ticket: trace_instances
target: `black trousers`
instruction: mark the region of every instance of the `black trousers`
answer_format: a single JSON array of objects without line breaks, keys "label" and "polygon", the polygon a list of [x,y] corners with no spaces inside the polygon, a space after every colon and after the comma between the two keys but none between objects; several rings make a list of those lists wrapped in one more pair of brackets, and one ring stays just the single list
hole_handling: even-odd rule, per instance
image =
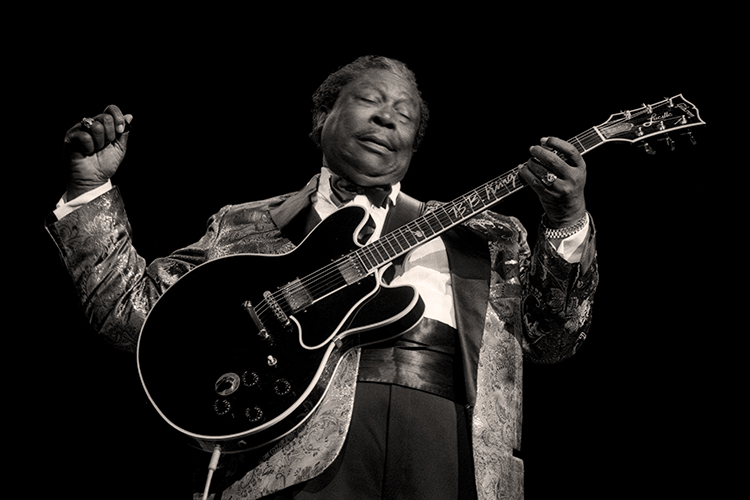
[{"label": "black trousers", "polygon": [[439,500],[476,499],[476,493],[469,427],[464,407],[442,397],[395,385],[376,383],[358,382],[350,430],[342,451],[332,465],[318,477],[264,498],[264,500]]}]

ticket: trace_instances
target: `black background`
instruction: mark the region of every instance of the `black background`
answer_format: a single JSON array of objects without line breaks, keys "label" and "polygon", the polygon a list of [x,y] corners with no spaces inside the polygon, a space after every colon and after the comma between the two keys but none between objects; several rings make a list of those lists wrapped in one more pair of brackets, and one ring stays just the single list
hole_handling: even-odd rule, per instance
[{"label": "black background", "polygon": [[[601,279],[590,337],[575,358],[554,366],[526,366],[523,458],[526,466],[526,498],[668,498],[723,486],[733,474],[725,444],[734,445],[735,434],[720,437],[722,415],[729,412],[722,361],[738,331],[725,327],[728,268],[724,262],[729,208],[720,208],[721,116],[734,46],[708,23],[709,13],[696,7],[649,22],[619,13],[598,20],[541,9],[480,21],[484,15],[404,23],[393,15],[367,26],[333,20],[299,29],[266,24],[266,16],[250,20],[231,12],[219,14],[107,15],[76,22],[57,20],[16,41],[17,63],[8,105],[21,112],[12,124],[6,168],[6,214],[17,227],[6,244],[10,263],[7,344],[9,430],[18,474],[9,479],[30,497],[74,492],[77,498],[180,498],[187,480],[185,445],[151,408],[140,387],[134,356],[114,351],[90,331],[42,221],[65,189],[65,175],[58,158],[65,131],[84,116],[96,115],[112,102],[135,116],[126,159],[114,180],[124,195],[139,252],[149,261],[195,241],[204,233],[205,221],[223,205],[264,198],[300,188],[320,167],[320,154],[309,139],[311,94],[328,74],[361,54],[374,53],[403,60],[415,71],[433,116],[402,189],[419,198],[449,200],[527,159],[529,147],[547,134],[568,138],[604,121],[613,113],[680,94],[697,106],[708,125],[694,130],[698,146],[679,141],[676,151],[649,156],[630,144],[606,144],[584,156],[588,164],[587,205],[597,225]],[[504,202],[497,210],[519,216],[533,235],[542,211],[530,189]]]}]

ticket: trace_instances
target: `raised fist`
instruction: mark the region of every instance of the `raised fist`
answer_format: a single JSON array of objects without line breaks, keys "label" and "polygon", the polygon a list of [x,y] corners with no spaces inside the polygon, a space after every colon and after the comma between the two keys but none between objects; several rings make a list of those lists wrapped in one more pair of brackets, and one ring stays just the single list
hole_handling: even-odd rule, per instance
[{"label": "raised fist", "polygon": [[110,105],[100,114],[92,118],[85,118],[79,123],[69,129],[65,136],[64,155],[70,171],[68,185],[68,200],[72,199],[107,182],[114,174],[124,158],[132,115],[124,115],[116,105]]}]

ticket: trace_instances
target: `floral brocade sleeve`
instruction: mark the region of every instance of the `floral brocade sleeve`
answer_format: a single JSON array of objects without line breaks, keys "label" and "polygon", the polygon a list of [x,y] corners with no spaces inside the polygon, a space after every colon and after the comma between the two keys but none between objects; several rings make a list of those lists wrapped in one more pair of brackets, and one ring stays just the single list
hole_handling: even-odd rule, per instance
[{"label": "floral brocade sleeve", "polygon": [[521,267],[523,290],[522,314],[523,318],[523,348],[526,359],[536,363],[555,363],[571,357],[585,340],[591,324],[594,295],[599,281],[595,239],[595,229],[592,221],[589,235],[584,247],[580,263],[569,263],[554,251],[544,237],[540,229],[536,245],[528,264]]},{"label": "floral brocade sleeve", "polygon": [[206,260],[206,252],[214,233],[211,223],[207,233],[201,241],[166,258],[156,260],[148,266],[132,245],[131,230],[119,191],[115,188],[55,222],[48,223],[47,229],[57,245],[62,260],[70,275],[87,319],[95,331],[103,335],[118,349],[135,352],[141,327],[152,306],[163,292],[189,270]]}]

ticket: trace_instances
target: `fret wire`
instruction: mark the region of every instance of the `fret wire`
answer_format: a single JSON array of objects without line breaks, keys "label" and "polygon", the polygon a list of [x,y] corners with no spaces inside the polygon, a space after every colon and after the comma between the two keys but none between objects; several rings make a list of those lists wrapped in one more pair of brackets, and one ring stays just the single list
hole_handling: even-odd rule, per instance
[{"label": "fret wire", "polygon": [[407,224],[398,229],[398,231],[405,246],[402,250],[407,250],[411,248],[413,244],[409,240],[409,236],[414,237],[413,233],[409,228],[410,224]]},{"label": "fret wire", "polygon": [[366,246],[356,251],[361,254],[367,258],[368,265],[366,269],[373,269],[377,267],[377,263],[370,247]]},{"label": "fret wire", "polygon": [[478,188],[473,190],[470,194],[473,195],[467,201],[469,202],[469,206],[472,211],[476,210],[474,201],[477,201],[476,205],[481,203],[480,210],[484,209],[487,205],[485,198],[481,195]]},{"label": "fret wire", "polygon": [[[412,231],[408,230],[407,226],[403,226],[396,231],[389,234],[394,235],[398,234],[399,237],[393,239],[397,240],[399,248],[395,251],[394,255],[399,255],[406,252],[421,242],[421,240],[414,235]],[[410,235],[413,243],[408,240]]]},{"label": "fret wire", "polygon": [[405,226],[399,230],[401,233],[409,248],[413,246],[419,242],[413,230],[410,229],[410,226],[419,224],[415,221],[414,225],[410,223]]},{"label": "fret wire", "polygon": [[450,220],[451,225],[456,223],[460,221],[463,217],[466,212],[467,201],[462,197],[449,204],[448,208],[448,212],[451,217]]},{"label": "fret wire", "polygon": [[416,236],[412,230],[408,230],[408,226],[400,230],[409,248],[410,248],[419,243],[419,241]]},{"label": "fret wire", "polygon": [[394,256],[398,255],[399,252],[393,244],[393,241],[392,243],[393,238],[389,238],[386,236],[385,238],[381,238],[382,241],[383,239],[383,248],[385,248],[387,253],[388,253],[389,258],[393,258]]},{"label": "fret wire", "polygon": [[[381,238],[377,241],[382,241],[382,246],[388,255],[392,256],[398,254],[398,252],[393,246],[389,238],[385,237],[386,238]],[[390,250],[386,247],[386,243],[389,247],[390,245]]]},{"label": "fret wire", "polygon": [[376,253],[374,244],[370,245],[363,247],[364,252],[365,250],[373,262],[374,263],[373,268],[377,268],[380,265],[379,258],[378,254]]},{"label": "fret wire", "polygon": [[[394,231],[384,236],[389,240],[389,243],[394,250],[395,254],[398,254],[404,251],[404,248],[400,240],[396,231]],[[394,241],[398,246],[398,250],[394,246]]]},{"label": "fret wire", "polygon": [[368,271],[376,269],[380,265],[374,253],[373,253],[371,248],[365,247],[364,247],[367,254],[370,262],[370,266],[368,267]]},{"label": "fret wire", "polygon": [[[438,217],[437,213],[439,209],[433,211],[426,215],[424,220],[430,227],[434,232],[433,234],[440,231],[441,230],[445,227],[441,222]],[[440,228],[434,231],[433,224],[430,220],[434,220],[438,224],[440,225]]]},{"label": "fret wire", "polygon": [[435,218],[441,226],[441,229],[445,227],[445,226],[440,219],[441,215],[448,220],[448,226],[454,223],[448,211],[446,210],[450,207],[452,203],[447,204],[442,206],[437,209],[433,212]]},{"label": "fret wire", "polygon": [[575,137],[570,141],[578,151],[580,154],[584,149],[585,151],[585,148],[578,137]]},{"label": "fret wire", "polygon": [[379,240],[377,240],[372,243],[372,245],[367,245],[371,247],[374,252],[377,252],[377,257],[380,261],[378,264],[378,266],[387,261],[384,259],[381,250],[384,250],[382,245]]},{"label": "fret wire", "polygon": [[[445,208],[441,210],[441,213],[437,214],[437,218],[441,220],[441,227],[442,226],[447,226],[449,227],[456,223],[453,218],[451,214]],[[444,224],[442,221],[445,221]]]},{"label": "fret wire", "polygon": [[[449,203],[445,204],[364,247],[356,251],[364,268],[368,271],[378,268],[384,263],[417,246],[426,240],[454,225],[458,222],[484,210],[504,197],[522,188],[525,185],[517,180],[512,181],[514,185],[510,185],[507,179],[512,176],[517,176],[517,168],[489,182]],[[391,252],[386,245],[390,246]]]},{"label": "fret wire", "polygon": [[422,220],[417,219],[414,225],[416,226],[418,231],[426,237],[429,237],[433,235],[437,232],[432,226],[426,219]]},{"label": "fret wire", "polygon": [[[314,294],[325,293],[332,286],[336,288],[346,286],[346,281],[341,275],[339,266],[343,266],[352,271],[359,269],[367,274],[378,267],[459,223],[470,218],[527,185],[518,175],[521,165],[484,184],[451,202],[444,204],[375,241],[353,252],[346,258],[346,262],[332,263],[321,271],[299,280]],[[593,127],[592,128],[568,141],[582,154],[594,147],[606,142]],[[282,297],[277,292],[277,299]]]},{"label": "fret wire", "polygon": [[[473,216],[526,186],[525,182],[519,177],[518,172],[521,167],[517,167],[502,175],[410,222],[400,228],[356,251],[364,268],[371,270],[419,245],[425,241],[458,223]],[[604,142],[592,128],[576,136],[568,141],[582,154],[594,147]]]},{"label": "fret wire", "polygon": [[[497,192],[500,188],[500,186],[496,187],[492,191],[490,190],[491,182],[487,182],[480,187],[482,188],[484,192],[486,197],[490,198],[490,197],[494,196],[493,192]],[[502,186],[503,189],[508,189],[504,186]]]}]

